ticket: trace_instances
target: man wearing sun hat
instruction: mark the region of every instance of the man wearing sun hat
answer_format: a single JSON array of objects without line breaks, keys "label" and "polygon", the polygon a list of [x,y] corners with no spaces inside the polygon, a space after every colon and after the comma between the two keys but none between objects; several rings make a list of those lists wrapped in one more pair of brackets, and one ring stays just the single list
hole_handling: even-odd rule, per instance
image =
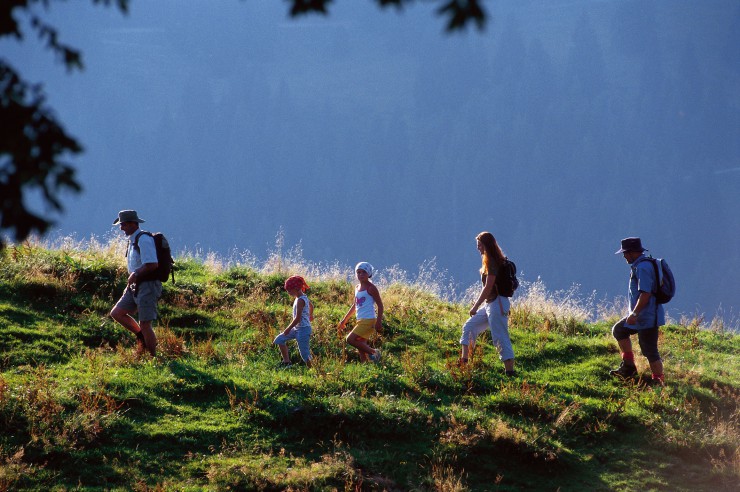
[{"label": "man wearing sun hat", "polygon": [[648,360],[652,373],[652,381],[659,384],[664,384],[663,364],[658,349],[659,327],[665,324],[665,318],[663,306],[657,303],[653,295],[657,282],[655,271],[651,263],[645,255],[646,249],[642,247],[641,239],[637,237],[629,237],[621,240],[621,247],[615,254],[621,253],[630,266],[631,272],[628,289],[630,310],[627,316],[616,323],[612,329],[612,333],[619,345],[622,361],[617,369],[610,371],[612,375],[624,378],[631,378],[637,374],[630,336],[637,333],[639,343],[642,353]]},{"label": "man wearing sun hat", "polygon": [[[112,318],[137,336],[137,355],[141,355],[147,349],[152,356],[156,355],[157,340],[151,324],[157,317],[157,302],[162,292],[162,283],[158,280],[150,279],[139,281],[146,273],[155,271],[158,266],[156,248],[153,238],[139,229],[139,224],[146,221],[138,217],[136,210],[121,210],[112,225],[118,225],[129,239],[126,253],[128,274],[127,285],[121,297],[113,308],[110,314]],[[132,316],[138,312],[139,323]]]}]

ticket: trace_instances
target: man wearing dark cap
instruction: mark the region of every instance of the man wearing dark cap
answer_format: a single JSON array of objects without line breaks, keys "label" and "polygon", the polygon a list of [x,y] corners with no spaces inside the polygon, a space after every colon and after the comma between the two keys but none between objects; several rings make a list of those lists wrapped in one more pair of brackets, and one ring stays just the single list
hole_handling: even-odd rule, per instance
[{"label": "man wearing dark cap", "polygon": [[[162,285],[159,280],[148,278],[146,274],[157,270],[158,264],[155,244],[153,238],[139,229],[139,224],[146,221],[139,218],[136,210],[122,210],[112,225],[120,224],[120,229],[128,236],[129,240],[126,253],[128,273],[127,287],[110,314],[112,318],[137,336],[137,355],[141,355],[147,349],[152,356],[156,355],[157,340],[151,324],[157,317],[157,301],[161,295]],[[131,316],[138,312],[139,323]]]},{"label": "man wearing dark cap", "polygon": [[639,343],[642,353],[648,360],[652,373],[652,381],[662,385],[664,381],[663,364],[659,354],[658,347],[659,327],[665,324],[665,318],[663,306],[657,303],[655,298],[652,294],[658,285],[652,262],[646,256],[639,237],[631,237],[621,240],[621,247],[615,254],[622,254],[629,265],[631,270],[628,293],[630,310],[627,316],[615,324],[612,329],[612,333],[619,345],[622,361],[618,369],[610,371],[611,374],[623,378],[631,378],[637,374],[630,336],[637,333]]}]

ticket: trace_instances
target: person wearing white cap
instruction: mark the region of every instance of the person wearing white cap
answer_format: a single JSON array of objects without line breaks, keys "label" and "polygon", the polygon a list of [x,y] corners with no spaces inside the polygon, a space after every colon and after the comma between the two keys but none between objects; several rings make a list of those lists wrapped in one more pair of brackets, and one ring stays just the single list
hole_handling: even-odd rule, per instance
[{"label": "person wearing white cap", "polygon": [[[361,361],[365,362],[369,360],[378,363],[382,352],[378,349],[374,349],[368,345],[367,341],[374,333],[379,333],[382,327],[383,305],[381,297],[377,288],[370,280],[373,274],[373,266],[367,262],[361,262],[356,265],[355,270],[356,277],[359,282],[355,290],[354,302],[337,327],[340,334],[345,328],[346,324],[352,315],[356,313],[357,320],[353,330],[346,336],[346,341],[358,350]],[[377,316],[375,307],[377,304]]]}]

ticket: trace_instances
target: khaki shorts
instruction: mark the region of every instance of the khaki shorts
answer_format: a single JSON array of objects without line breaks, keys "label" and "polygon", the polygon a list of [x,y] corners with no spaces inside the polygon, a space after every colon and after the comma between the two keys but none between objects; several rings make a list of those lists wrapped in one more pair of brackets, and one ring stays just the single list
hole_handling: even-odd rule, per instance
[{"label": "khaki shorts", "polygon": [[151,321],[157,319],[157,302],[162,292],[162,285],[160,281],[148,281],[140,284],[135,295],[131,288],[127,287],[121,297],[117,302],[116,306],[132,314],[138,312],[139,321]]},{"label": "khaki shorts", "polygon": [[376,319],[374,318],[372,319],[358,319],[351,333],[363,338],[368,339],[374,334],[376,333],[375,327]]}]

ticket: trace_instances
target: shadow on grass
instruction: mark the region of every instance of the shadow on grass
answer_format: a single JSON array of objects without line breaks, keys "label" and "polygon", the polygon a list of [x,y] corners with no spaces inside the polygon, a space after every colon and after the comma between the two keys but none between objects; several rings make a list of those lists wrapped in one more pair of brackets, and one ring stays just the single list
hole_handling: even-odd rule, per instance
[{"label": "shadow on grass", "polygon": [[607,355],[611,353],[609,347],[605,345],[596,345],[592,344],[586,345],[572,342],[567,344],[560,343],[556,345],[550,345],[536,351],[536,352],[517,355],[517,363],[523,367],[535,371],[552,366],[554,361],[560,365],[565,365],[578,364],[586,360],[592,360]]}]

